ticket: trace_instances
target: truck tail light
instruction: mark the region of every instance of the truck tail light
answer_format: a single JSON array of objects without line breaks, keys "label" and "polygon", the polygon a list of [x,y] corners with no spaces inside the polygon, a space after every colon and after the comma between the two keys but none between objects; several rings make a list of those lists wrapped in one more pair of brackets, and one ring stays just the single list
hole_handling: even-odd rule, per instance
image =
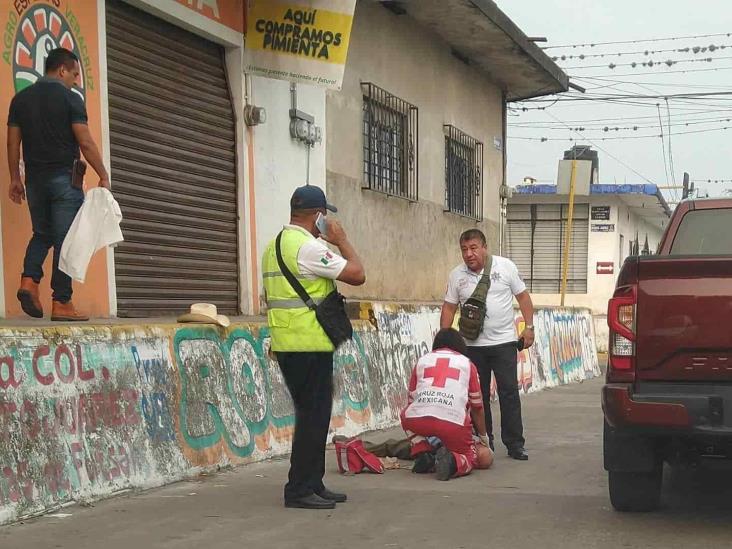
[{"label": "truck tail light", "polygon": [[633,382],[635,378],[635,344],[636,338],[635,334],[637,291],[635,285],[617,288],[613,298],[609,301],[607,318],[610,331],[609,352],[609,360],[607,378],[609,382]]}]

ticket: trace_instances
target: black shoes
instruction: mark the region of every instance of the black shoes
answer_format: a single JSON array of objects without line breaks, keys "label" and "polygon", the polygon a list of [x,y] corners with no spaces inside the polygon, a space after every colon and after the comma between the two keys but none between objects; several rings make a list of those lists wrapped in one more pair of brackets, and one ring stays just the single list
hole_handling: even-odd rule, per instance
[{"label": "black shoes", "polygon": [[330,491],[327,488],[322,491],[316,494],[326,500],[332,501],[336,503],[342,503],[347,501],[347,497],[346,494],[338,493]]},{"label": "black shoes", "polygon": [[416,455],[414,460],[414,464],[412,470],[413,473],[422,474],[428,473],[434,470],[435,464],[435,458],[432,452],[422,452]]},{"label": "black shoes", "polygon": [[315,509],[334,509],[336,505],[335,501],[329,499],[325,499],[316,494],[310,494],[310,495],[298,498],[289,499],[285,500],[285,507],[288,508]]},{"label": "black shoes", "polygon": [[508,456],[516,460],[522,461],[526,461],[529,459],[528,455],[523,447],[516,447],[518,448],[508,449]]},{"label": "black shoes", "polygon": [[436,455],[435,464],[436,477],[438,480],[445,481],[450,479],[457,471],[457,466],[456,461],[452,453],[445,446],[439,448]]},{"label": "black shoes", "polygon": [[332,492],[326,488],[318,494],[313,494],[297,498],[285,499],[285,507],[290,508],[315,509],[334,509],[337,503],[342,503],[347,501],[347,494]]}]

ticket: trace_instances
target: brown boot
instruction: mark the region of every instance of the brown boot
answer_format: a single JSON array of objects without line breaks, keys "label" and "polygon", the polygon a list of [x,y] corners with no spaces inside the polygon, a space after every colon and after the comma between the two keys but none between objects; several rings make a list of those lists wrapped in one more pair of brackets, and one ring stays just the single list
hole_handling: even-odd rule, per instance
[{"label": "brown boot", "polygon": [[71,301],[64,303],[53,301],[51,321],[63,321],[72,322],[85,321],[89,320],[89,317],[78,312]]},{"label": "brown boot", "polygon": [[39,295],[39,284],[29,277],[21,277],[21,286],[17,293],[17,297],[20,302],[22,310],[28,315],[34,318],[43,318],[43,311]]}]

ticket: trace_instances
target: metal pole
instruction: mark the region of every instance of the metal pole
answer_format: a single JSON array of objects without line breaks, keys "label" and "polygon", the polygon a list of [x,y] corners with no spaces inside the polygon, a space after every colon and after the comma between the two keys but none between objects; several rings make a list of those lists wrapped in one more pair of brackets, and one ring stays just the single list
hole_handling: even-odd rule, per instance
[{"label": "metal pole", "polygon": [[562,281],[561,292],[561,306],[565,306],[565,297],[567,286],[567,282],[569,262],[569,255],[571,242],[573,213],[575,192],[576,160],[572,159],[572,163],[570,183],[569,207],[567,225],[567,231],[564,244]]}]

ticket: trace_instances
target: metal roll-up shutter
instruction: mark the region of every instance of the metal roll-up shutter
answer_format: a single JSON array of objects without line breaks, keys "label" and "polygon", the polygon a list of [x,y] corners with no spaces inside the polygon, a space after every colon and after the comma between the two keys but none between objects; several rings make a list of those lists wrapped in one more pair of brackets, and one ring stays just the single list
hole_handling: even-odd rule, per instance
[{"label": "metal roll-up shutter", "polygon": [[515,263],[521,276],[528,284],[531,277],[531,236],[530,205],[526,204],[509,204],[507,208],[505,242],[505,255]]},{"label": "metal roll-up shutter", "polygon": [[[571,247],[569,261],[567,291],[570,293],[587,293],[587,271],[589,232],[589,204],[576,204],[573,215]],[[566,231],[566,222],[564,230]]]},{"label": "metal roll-up shutter", "polygon": [[214,303],[225,314],[238,314],[238,274],[236,160],[236,127],[226,76],[222,49],[214,44],[116,0],[107,0],[107,45],[112,182],[114,194],[122,209],[124,241],[115,251],[118,316],[139,317],[183,312],[194,302]]}]

